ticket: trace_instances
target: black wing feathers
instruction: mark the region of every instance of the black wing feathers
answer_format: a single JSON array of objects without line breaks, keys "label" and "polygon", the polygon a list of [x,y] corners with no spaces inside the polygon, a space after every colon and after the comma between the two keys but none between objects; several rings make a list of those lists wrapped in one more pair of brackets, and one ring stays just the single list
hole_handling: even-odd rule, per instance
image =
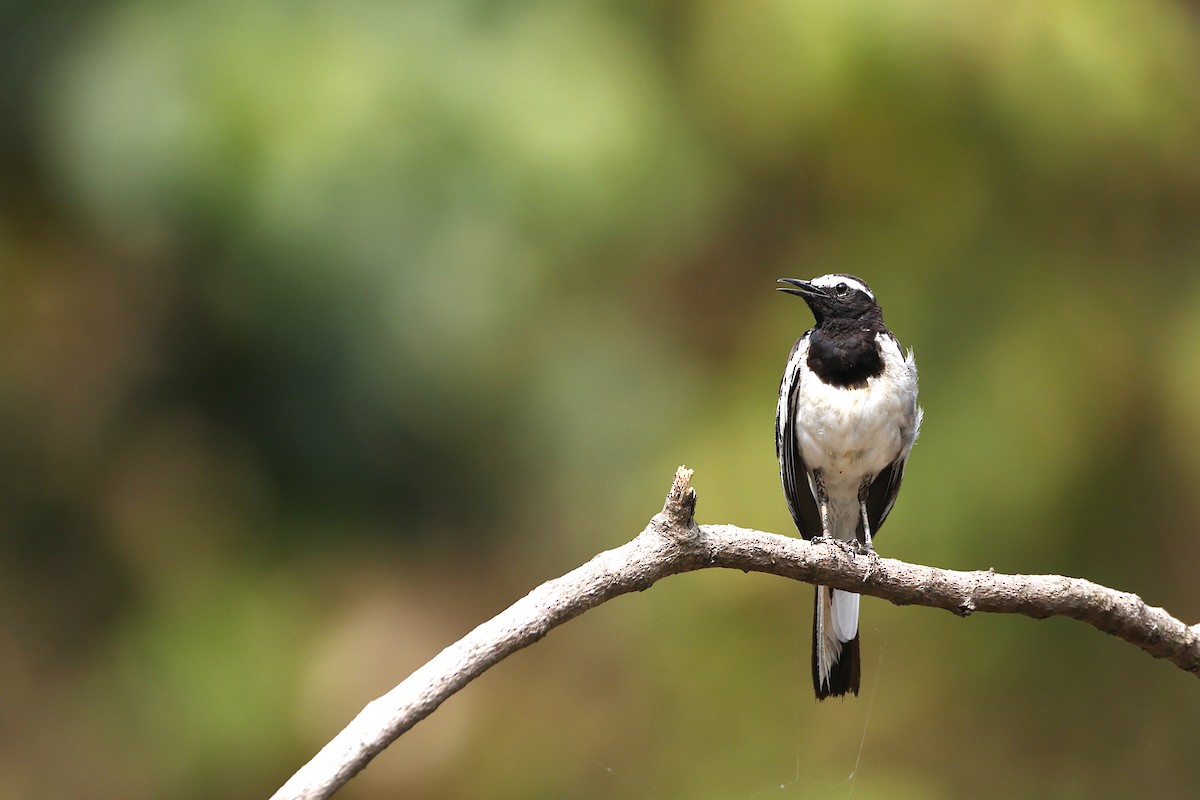
[{"label": "black wing feathers", "polygon": [[[786,402],[782,406],[782,413],[776,416],[776,441],[783,488],[789,510],[802,537],[808,539],[822,535],[819,511],[809,485],[808,470],[801,457],[795,434],[795,408],[800,382],[797,375],[793,373]],[[801,337],[792,348],[792,357],[805,340]],[[790,376],[785,374],[781,386],[781,393]]]},{"label": "black wing feathers", "polygon": [[[871,534],[874,538],[889,514],[896,500],[900,487],[907,458],[902,456],[878,474],[870,486],[867,499],[867,514],[871,527]],[[865,543],[865,536],[860,521],[858,533],[858,540]]]}]

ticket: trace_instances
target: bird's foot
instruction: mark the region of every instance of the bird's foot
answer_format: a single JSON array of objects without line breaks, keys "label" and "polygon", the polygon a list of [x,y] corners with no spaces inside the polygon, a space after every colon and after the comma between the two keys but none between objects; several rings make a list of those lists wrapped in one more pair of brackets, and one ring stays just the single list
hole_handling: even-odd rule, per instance
[{"label": "bird's foot", "polygon": [[810,541],[815,544],[829,545],[837,548],[846,554],[852,557],[856,555],[858,551],[856,543],[835,537],[826,535],[821,535],[812,538]]},{"label": "bird's foot", "polygon": [[878,554],[870,543],[863,543],[855,541],[852,545],[855,555],[864,555],[869,559],[868,567],[863,579],[864,583],[876,572],[881,569],[880,558]]}]

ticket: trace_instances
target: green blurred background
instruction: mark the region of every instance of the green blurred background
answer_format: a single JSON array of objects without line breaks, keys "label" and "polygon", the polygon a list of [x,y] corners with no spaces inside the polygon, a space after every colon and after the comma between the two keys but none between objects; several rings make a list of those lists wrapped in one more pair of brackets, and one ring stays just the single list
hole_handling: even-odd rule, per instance
[{"label": "green blurred background", "polygon": [[[15,1],[0,8],[0,779],[10,798],[266,797],[372,698],[532,587],[633,536],[659,507],[678,463],[695,468],[700,519],[791,533],[772,450],[776,387],[790,345],[811,322],[804,304],[773,292],[775,278],[851,271],[872,283],[896,332],[919,356],[926,421],[896,510],[877,543],[882,554],[938,566],[1074,574],[1137,593],[1192,623],[1200,617],[1200,17],[1195,3],[1117,0],[514,2]],[[340,798],[721,798],[1194,797],[1200,784],[1200,688],[1195,678],[1073,621],[975,616],[864,602],[864,695],[816,705],[809,680],[810,587],[766,576],[711,571],[674,578],[593,611],[492,670],[387,750]]]}]

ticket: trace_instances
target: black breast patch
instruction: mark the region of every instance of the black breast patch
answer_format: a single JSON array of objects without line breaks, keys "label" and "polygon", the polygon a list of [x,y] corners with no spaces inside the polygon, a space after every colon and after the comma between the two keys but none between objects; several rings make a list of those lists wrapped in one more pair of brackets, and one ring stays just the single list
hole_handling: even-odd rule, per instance
[{"label": "black breast patch", "polygon": [[810,334],[807,361],[809,367],[824,383],[845,388],[864,388],[868,379],[882,374],[884,366],[880,347],[877,338],[877,331],[860,324],[850,326],[832,325],[816,327]]}]

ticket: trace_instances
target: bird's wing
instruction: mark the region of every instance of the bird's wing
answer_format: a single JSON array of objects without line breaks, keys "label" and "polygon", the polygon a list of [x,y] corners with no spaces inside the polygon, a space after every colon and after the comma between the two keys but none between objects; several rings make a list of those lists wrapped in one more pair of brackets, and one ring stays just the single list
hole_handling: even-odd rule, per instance
[{"label": "bird's wing", "polygon": [[[867,499],[867,516],[871,526],[871,534],[874,538],[893,507],[900,488],[908,455],[907,449],[903,455],[879,473],[870,486]],[[860,542],[864,538],[861,529],[859,534]]]},{"label": "bird's wing", "polygon": [[793,347],[781,382],[776,420],[776,442],[782,485],[789,510],[802,537],[808,539],[821,535],[822,530],[819,511],[811,487],[808,470],[801,456],[795,430],[795,412],[800,380],[799,360],[806,357],[808,344],[807,333]]},{"label": "bird's wing", "polygon": [[[917,374],[912,352],[910,349],[905,359],[905,368],[911,391],[911,416],[902,432],[902,448],[896,459],[876,476],[869,489],[867,501],[867,516],[871,526],[872,538],[876,535],[892,509],[900,488],[907,460],[919,432],[923,414],[917,403]],[[903,353],[896,338],[888,334],[897,351]],[[858,533],[860,541],[864,539],[861,529]]]}]

